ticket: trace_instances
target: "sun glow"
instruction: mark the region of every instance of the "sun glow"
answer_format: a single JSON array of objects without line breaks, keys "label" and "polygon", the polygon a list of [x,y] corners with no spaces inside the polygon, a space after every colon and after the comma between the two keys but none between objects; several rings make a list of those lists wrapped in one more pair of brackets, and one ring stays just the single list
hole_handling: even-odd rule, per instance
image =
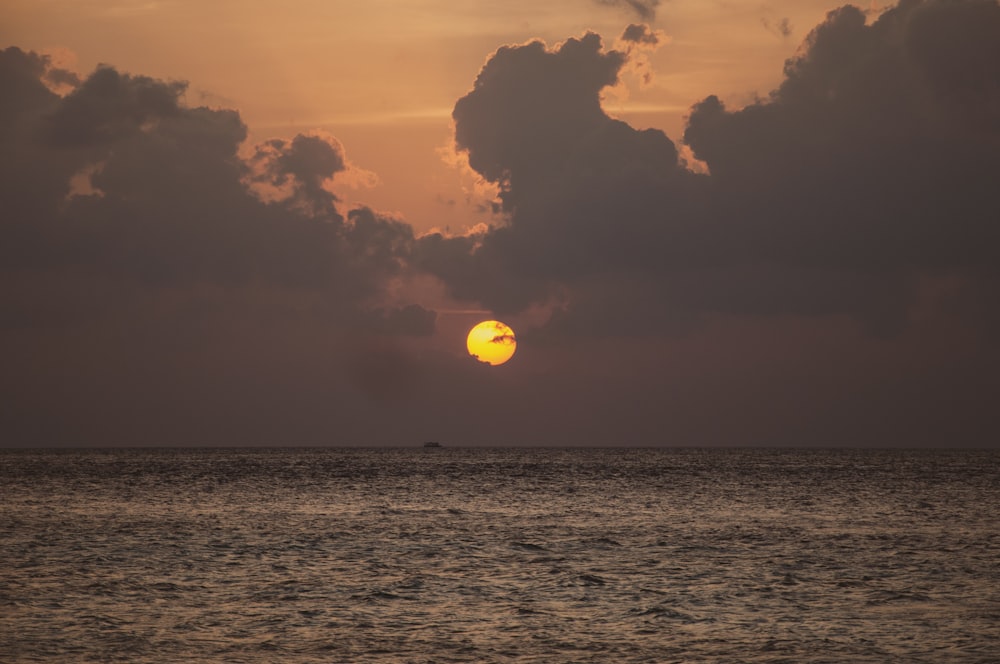
[{"label": "sun glow", "polygon": [[516,341],[514,331],[507,325],[498,321],[491,320],[481,322],[471,329],[467,338],[468,353],[480,361],[494,366],[505,363],[514,355],[516,348]]}]

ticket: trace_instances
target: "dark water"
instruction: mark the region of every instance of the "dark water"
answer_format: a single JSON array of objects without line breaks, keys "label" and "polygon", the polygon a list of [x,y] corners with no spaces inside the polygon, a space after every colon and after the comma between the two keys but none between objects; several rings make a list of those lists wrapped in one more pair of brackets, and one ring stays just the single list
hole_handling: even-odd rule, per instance
[{"label": "dark water", "polygon": [[279,450],[0,452],[0,662],[1000,662],[1000,452],[960,452],[549,450]]}]

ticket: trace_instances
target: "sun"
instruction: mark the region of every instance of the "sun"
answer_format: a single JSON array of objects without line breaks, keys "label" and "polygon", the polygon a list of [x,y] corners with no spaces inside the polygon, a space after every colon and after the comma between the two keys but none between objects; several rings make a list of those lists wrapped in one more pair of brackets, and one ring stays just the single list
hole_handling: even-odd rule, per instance
[{"label": "sun", "polygon": [[494,366],[505,363],[514,355],[516,348],[516,341],[514,331],[507,325],[498,321],[491,320],[481,322],[471,329],[467,338],[468,353],[480,361]]}]

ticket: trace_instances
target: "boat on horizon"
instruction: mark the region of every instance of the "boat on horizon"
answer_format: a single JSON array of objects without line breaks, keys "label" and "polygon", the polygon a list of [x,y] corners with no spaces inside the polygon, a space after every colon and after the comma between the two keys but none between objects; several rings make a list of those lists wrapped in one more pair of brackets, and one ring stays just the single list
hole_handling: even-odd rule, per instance
[{"label": "boat on horizon", "polygon": [[440,443],[435,441],[428,441],[423,443],[423,447],[426,448],[438,448],[442,447]]}]

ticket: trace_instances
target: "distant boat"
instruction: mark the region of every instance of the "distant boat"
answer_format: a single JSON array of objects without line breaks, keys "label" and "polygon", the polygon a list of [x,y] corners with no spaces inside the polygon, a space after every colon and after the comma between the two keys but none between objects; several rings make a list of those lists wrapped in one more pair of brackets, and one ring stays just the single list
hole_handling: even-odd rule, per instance
[{"label": "distant boat", "polygon": [[425,448],[440,448],[441,446],[442,445],[438,442],[434,441],[428,441],[423,444],[424,449]]}]

